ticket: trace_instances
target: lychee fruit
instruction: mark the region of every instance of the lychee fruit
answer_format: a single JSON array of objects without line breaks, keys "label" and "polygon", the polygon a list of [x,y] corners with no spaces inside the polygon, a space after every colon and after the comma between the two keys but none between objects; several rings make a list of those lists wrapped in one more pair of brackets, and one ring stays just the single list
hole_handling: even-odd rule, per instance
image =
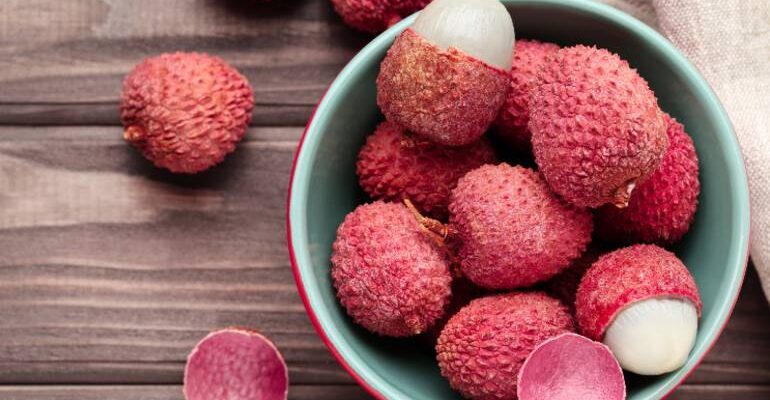
[{"label": "lychee fruit", "polygon": [[622,209],[605,205],[596,211],[597,236],[606,241],[626,243],[639,242],[665,244],[670,244],[679,241],[688,230],[696,212],[700,190],[698,158],[692,140],[685,131],[683,125],[666,114],[667,130],[669,145],[659,168],[652,174],[650,178],[637,186],[626,208]]},{"label": "lychee fruit", "polygon": [[229,328],[211,333],[198,343],[188,357],[184,373],[184,393],[186,400],[252,399],[279,400],[287,399],[289,383],[288,371],[285,361],[273,343],[258,332],[240,328]]},{"label": "lychee fruit", "polygon": [[503,163],[498,165],[486,165],[472,171],[460,179],[450,198],[449,230],[457,247],[458,257],[463,275],[478,285],[491,289],[508,289],[528,286],[549,279],[564,269],[583,252],[591,239],[592,219],[589,210],[576,208],[553,195],[540,174],[530,169]]},{"label": "lychee fruit", "polygon": [[454,278],[451,285],[451,297],[445,309],[444,315],[430,328],[424,333],[424,342],[430,344],[431,348],[434,348],[440,334],[449,319],[461,309],[469,304],[473,300],[481,297],[488,293],[483,289],[461,276]]},{"label": "lychee fruit", "polygon": [[518,400],[622,400],[626,399],[624,375],[619,364],[608,347],[602,344],[573,333],[564,333],[558,336],[548,339],[539,344],[526,359],[519,372],[517,387]]},{"label": "lychee fruit", "polygon": [[694,280],[685,266],[673,253],[654,245],[634,245],[607,254],[599,258],[584,275],[578,289],[576,299],[576,316],[581,333],[594,340],[600,340],[610,348],[624,369],[641,375],[658,375],[678,369],[684,364],[694,344],[701,307],[701,300]]},{"label": "lychee fruit", "polygon": [[384,336],[401,337],[416,335],[424,332],[442,316],[450,295],[451,276],[445,250],[438,247],[424,227],[420,225],[410,211],[403,204],[378,201],[360,206],[347,215],[337,231],[337,238],[333,244],[331,276],[340,302],[355,322],[370,331]]},{"label": "lychee fruit", "polygon": [[200,53],[172,53],[149,58],[137,65],[124,81],[121,102],[121,117],[125,129],[124,138],[157,166],[178,173],[196,173],[207,169],[219,163],[230,153],[245,134],[254,104],[252,90],[246,78],[220,58]]},{"label": "lychee fruit", "polygon": [[471,144],[481,137],[496,117],[506,97],[510,79],[509,75],[514,36],[511,18],[504,6],[498,0],[433,0],[418,16],[414,24],[399,35],[383,60],[377,80],[377,103],[387,119],[402,126],[416,135],[441,145],[460,146]]},{"label": "lychee fruit", "polygon": [[545,340],[574,329],[574,322],[566,308],[559,301],[540,292],[514,292],[475,299],[452,317],[442,331],[436,346],[437,358],[442,375],[448,379],[451,387],[470,399],[515,399],[517,390],[516,378],[523,363],[535,347]]},{"label": "lychee fruit", "polygon": [[331,0],[335,10],[342,18],[345,23],[350,26],[359,30],[370,33],[378,33],[397,23],[403,18],[408,16],[426,6],[432,0]]},{"label": "lychee fruit", "polygon": [[622,207],[627,205],[634,187],[648,178],[660,164],[668,145],[665,120],[654,95],[643,78],[620,57],[606,50],[580,45],[559,50],[550,62],[544,65],[530,99],[530,128],[535,159],[545,178],[554,192],[577,206],[595,208],[607,203]]},{"label": "lychee fruit", "polygon": [[494,123],[494,132],[513,148],[526,153],[531,150],[531,133],[528,128],[529,116],[529,98],[539,71],[548,60],[555,55],[559,48],[556,44],[534,40],[516,40],[510,76],[510,87],[504,104]]},{"label": "lychee fruit", "polygon": [[447,204],[451,190],[455,187],[459,178],[469,171],[487,163],[496,162],[497,158],[492,145],[484,138],[469,146],[455,148],[440,146],[424,140],[416,140],[407,134],[401,127],[387,121],[380,124],[367,141],[359,153],[356,166],[360,185],[371,198],[397,202],[408,198],[421,212],[436,218],[445,219],[447,212]]}]

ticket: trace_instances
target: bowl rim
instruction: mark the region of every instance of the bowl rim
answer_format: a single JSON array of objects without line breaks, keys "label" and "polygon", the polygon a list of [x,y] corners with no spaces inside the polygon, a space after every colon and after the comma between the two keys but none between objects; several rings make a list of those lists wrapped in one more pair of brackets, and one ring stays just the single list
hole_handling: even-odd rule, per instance
[{"label": "bowl rim", "polygon": [[[339,364],[375,399],[386,399],[391,386],[364,365],[354,366],[343,353],[347,351],[330,337],[316,311],[320,303],[305,287],[300,260],[309,266],[310,255],[306,245],[307,238],[299,235],[306,232],[305,210],[306,202],[299,194],[306,194],[309,181],[309,166],[313,163],[320,138],[316,117],[325,112],[337,92],[354,71],[374,53],[389,45],[396,36],[414,21],[416,13],[396,24],[374,38],[351,59],[327,88],[313,110],[297,146],[290,175],[286,207],[286,224],[287,244],[295,282],[308,316],[317,333]],[[729,132],[723,140],[729,143],[728,151],[740,161],[730,173],[734,180],[739,183],[737,197],[745,206],[738,210],[743,228],[740,238],[745,242],[735,261],[742,264],[732,266],[735,272],[730,277],[728,301],[718,305],[716,312],[720,327],[714,330],[706,339],[706,346],[694,357],[695,361],[686,372],[677,372],[652,396],[667,397],[693,373],[711,350],[726,327],[737,302],[748,264],[751,231],[748,180],[742,155],[733,126],[724,108],[715,93],[694,65],[667,39],[652,28],[632,16],[609,5],[587,0],[500,0],[505,4],[553,5],[572,9],[610,20],[636,35],[651,43],[668,58],[673,59],[686,77],[699,98],[704,99],[721,126],[721,130]]]}]

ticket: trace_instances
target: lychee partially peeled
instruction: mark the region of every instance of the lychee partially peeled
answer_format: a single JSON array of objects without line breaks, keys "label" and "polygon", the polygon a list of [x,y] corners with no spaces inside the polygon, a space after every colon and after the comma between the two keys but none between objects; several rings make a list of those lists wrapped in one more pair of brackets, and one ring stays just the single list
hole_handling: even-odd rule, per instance
[{"label": "lychee partially peeled", "polygon": [[450,214],[449,229],[454,240],[459,242],[457,254],[463,275],[478,285],[491,289],[509,289],[528,286],[549,279],[570,265],[573,260],[579,257],[591,240],[592,222],[591,214],[585,209],[579,209],[565,202],[551,193],[545,181],[539,173],[527,168],[502,163],[498,165],[486,165],[472,171],[459,180],[451,195],[449,207]]},{"label": "lychee partially peeled", "polygon": [[494,163],[497,159],[495,152],[489,141],[483,138],[475,143],[464,147],[443,147],[424,140],[413,138],[401,127],[387,121],[381,123],[360,150],[356,166],[360,185],[371,198],[397,202],[408,199],[417,207],[419,211],[433,217],[442,219],[446,217],[450,192],[456,185],[459,178],[469,171],[487,163]]},{"label": "lychee partially peeled", "polygon": [[161,55],[144,60],[125,78],[121,100],[121,115],[124,128],[124,139],[129,142],[156,166],[180,173],[196,173],[207,169],[219,163],[230,153],[245,134],[254,104],[252,90],[246,78],[220,58],[200,53],[175,53]]},{"label": "lychee partially peeled", "polygon": [[337,238],[333,244],[331,276],[340,302],[355,322],[370,331],[384,336],[403,337],[416,335],[424,332],[442,317],[450,296],[451,276],[445,250],[436,245],[424,227],[419,224],[411,212],[402,204],[378,201],[358,207],[347,215],[337,231]]},{"label": "lychee partially peeled", "polygon": [[622,209],[611,206],[604,206],[597,210],[596,215],[597,235],[606,241],[626,243],[639,242],[669,244],[679,241],[689,229],[697,208],[700,190],[698,158],[692,140],[685,131],[682,124],[665,114],[669,144],[661,165],[648,179],[637,186],[626,208]]},{"label": "lychee partially peeled", "polygon": [[531,151],[531,133],[528,128],[529,118],[529,99],[540,69],[557,53],[560,47],[556,44],[534,40],[516,40],[514,49],[512,65],[510,75],[510,87],[505,101],[493,125],[495,133],[515,149],[521,151]]},{"label": "lychee partially peeled", "polygon": [[540,292],[515,292],[476,299],[463,308],[448,321],[441,333],[436,346],[437,358],[442,375],[448,379],[451,387],[470,399],[515,399],[517,391],[517,376],[522,365],[531,352],[542,342],[557,335],[574,330],[574,323],[568,311],[559,301]]},{"label": "lychee partially peeled", "polygon": [[635,186],[647,179],[660,165],[668,145],[665,120],[654,95],[643,78],[622,59],[606,50],[580,45],[559,50],[551,61],[544,65],[530,99],[530,116],[529,127],[532,133],[532,146],[537,164],[554,192],[576,206],[595,208],[607,203],[622,207],[627,205]]},{"label": "lychee partially peeled", "polygon": [[481,137],[496,117],[506,97],[510,79],[509,75],[514,38],[514,32],[510,14],[498,0],[433,0],[418,16],[414,24],[399,35],[383,60],[377,80],[377,103],[386,118],[418,136],[446,146],[463,146],[474,142]]},{"label": "lychee partially peeled", "polygon": [[335,10],[342,18],[345,23],[350,26],[362,31],[372,33],[378,33],[383,31],[403,18],[425,7],[432,0],[331,0]]},{"label": "lychee partially peeled", "polygon": [[258,332],[241,328],[229,328],[211,333],[198,343],[188,357],[184,373],[184,394],[186,400],[256,399],[269,400],[287,400],[289,383],[288,370],[284,359],[273,343]]},{"label": "lychee partially peeled", "polygon": [[517,380],[517,400],[625,400],[625,385],[623,373],[619,364],[608,347],[602,344],[573,333],[564,333],[541,342],[529,355],[520,370]]},{"label": "lychee partially peeled", "polygon": [[576,317],[581,333],[594,340],[600,340],[609,347],[624,369],[641,375],[657,375],[678,369],[684,364],[694,344],[702,304],[694,279],[685,266],[673,253],[654,245],[634,245],[607,254],[601,257],[590,267],[581,280],[576,297]]}]

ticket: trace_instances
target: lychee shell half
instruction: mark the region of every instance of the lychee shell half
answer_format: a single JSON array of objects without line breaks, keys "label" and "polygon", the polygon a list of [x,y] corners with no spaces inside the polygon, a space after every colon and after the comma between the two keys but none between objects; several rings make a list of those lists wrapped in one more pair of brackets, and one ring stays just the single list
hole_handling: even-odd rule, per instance
[{"label": "lychee shell half", "polygon": [[577,320],[581,333],[594,340],[602,340],[605,332],[618,313],[635,302],[655,298],[681,299],[692,303],[700,314],[702,303],[694,279],[685,266],[673,253],[654,245],[644,245],[640,244],[616,250],[601,257],[590,267],[583,277],[577,291],[575,307]]},{"label": "lychee shell half", "polygon": [[603,344],[573,333],[565,333],[541,342],[530,354],[522,366],[518,376],[518,400],[624,400],[626,395],[624,377],[621,367],[608,347]]},{"label": "lychee shell half", "polygon": [[367,141],[359,153],[356,166],[360,185],[372,198],[398,202],[408,198],[421,212],[433,217],[442,219],[446,217],[450,192],[456,185],[459,178],[469,171],[487,163],[494,163],[497,159],[494,149],[487,139],[483,138],[472,145],[454,148],[439,146],[425,140],[415,139],[398,126],[387,121],[380,124]]},{"label": "lychee shell half", "polygon": [[143,155],[157,166],[177,173],[196,173],[207,169],[221,162],[229,154],[245,134],[254,104],[252,90],[246,78],[220,58],[200,53],[172,53],[149,58],[140,63],[124,80],[121,102],[121,117],[125,128],[124,138],[140,151]]},{"label": "lychee shell half", "polygon": [[425,7],[432,0],[331,0],[335,10],[342,18],[345,23],[350,26],[359,30],[370,33],[378,33],[383,31],[403,18]]},{"label": "lychee shell half", "polygon": [[491,289],[508,289],[528,286],[549,279],[570,265],[573,260],[579,257],[591,240],[592,220],[590,212],[571,206],[551,193],[543,177],[531,169],[504,164],[486,165],[470,172],[460,179],[450,198],[450,232],[457,245],[458,257],[463,275],[478,285]]},{"label": "lychee shell half", "polygon": [[222,399],[245,400],[249,399],[280,400],[286,399],[288,394],[288,370],[284,360],[277,348],[267,338],[255,331],[239,328],[229,328],[211,333],[198,343],[188,357],[184,375],[184,393],[186,400],[218,400]]},{"label": "lychee shell half", "polygon": [[515,149],[521,151],[531,151],[531,133],[528,128],[529,116],[529,100],[531,92],[536,81],[538,72],[559,49],[558,45],[551,43],[534,40],[516,40],[511,71],[510,87],[505,101],[494,123],[494,132]]},{"label": "lychee shell half", "polygon": [[530,116],[529,127],[532,134],[532,144],[536,162],[554,192],[576,206],[596,208],[604,204],[613,204],[620,207],[626,206],[635,186],[647,179],[660,164],[667,147],[666,124],[655,96],[644,79],[621,58],[607,50],[579,45],[559,50],[551,62],[546,63],[540,74],[530,99]]},{"label": "lychee shell half", "polygon": [[399,35],[383,60],[377,80],[377,103],[387,119],[402,126],[417,135],[441,145],[460,146],[471,144],[480,138],[493,121],[505,99],[510,79],[507,71],[487,64],[452,47],[445,51],[432,44],[411,29],[407,29]]},{"label": "lychee shell half", "polygon": [[378,201],[357,208],[345,217],[337,232],[337,238],[333,244],[331,276],[340,302],[355,322],[370,331],[382,335],[396,337],[412,336],[424,332],[441,317],[449,300],[451,279],[446,253],[435,244],[403,204]]},{"label": "lychee shell half", "polygon": [[573,320],[566,308],[557,300],[539,292],[514,292],[506,294],[496,295],[474,300],[451,318],[442,331],[436,346],[437,358],[442,375],[448,379],[451,387],[470,399],[515,399],[517,391],[517,377],[521,366],[538,344],[550,338],[574,329]]},{"label": "lychee shell half", "polygon": [[597,210],[596,216],[597,234],[602,240],[623,243],[639,242],[669,244],[679,241],[689,229],[696,212],[700,190],[698,158],[692,140],[685,131],[683,125],[666,114],[667,130],[669,146],[662,163],[649,179],[638,185],[631,197],[627,208],[621,209],[611,206],[604,206]]}]

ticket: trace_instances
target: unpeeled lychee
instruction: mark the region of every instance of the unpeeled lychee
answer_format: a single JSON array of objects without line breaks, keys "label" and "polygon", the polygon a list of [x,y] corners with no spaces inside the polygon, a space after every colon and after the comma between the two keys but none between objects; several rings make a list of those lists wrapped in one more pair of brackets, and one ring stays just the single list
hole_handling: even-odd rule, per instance
[{"label": "unpeeled lychee", "polygon": [[551,193],[544,179],[535,171],[519,166],[513,167],[505,163],[497,165],[486,165],[470,172],[459,180],[451,195],[449,207],[450,214],[449,229],[456,245],[462,274],[478,285],[492,289],[506,289],[529,286],[535,283],[549,279],[564,269],[583,252],[591,239],[592,219],[589,211],[571,206]]},{"label": "unpeeled lychee", "polygon": [[635,186],[649,177],[660,164],[668,145],[665,120],[654,95],[643,78],[622,59],[606,50],[581,45],[558,50],[552,61],[545,64],[530,98],[530,118],[529,127],[532,133],[532,144],[536,162],[554,192],[577,206],[594,208],[606,204],[614,204],[619,207],[626,206]]},{"label": "unpeeled lychee", "polygon": [[594,340],[600,340],[610,348],[624,369],[643,375],[656,375],[672,371],[682,366],[694,344],[700,312],[702,305],[696,284],[686,267],[673,253],[654,245],[634,245],[607,254],[599,258],[584,275],[578,288],[575,306],[577,320],[581,333]]},{"label": "unpeeled lychee", "polygon": [[438,146],[430,142],[417,140],[407,134],[401,127],[387,121],[380,124],[367,141],[359,153],[356,166],[360,185],[372,198],[399,202],[404,199],[408,199],[423,213],[441,219],[446,217],[448,200],[451,191],[456,185],[459,178],[469,171],[487,163],[495,162],[497,158],[489,141],[484,138],[470,146],[455,148]]},{"label": "unpeeled lychee", "polygon": [[347,215],[337,231],[337,237],[333,245],[331,274],[340,302],[355,322],[372,332],[387,336],[400,337],[412,336],[424,332],[442,316],[450,295],[451,277],[445,251],[438,247],[408,209],[403,204],[378,201],[360,206]]},{"label": "unpeeled lychee", "polygon": [[692,140],[685,131],[683,125],[666,114],[667,130],[669,145],[661,165],[648,180],[639,184],[632,195],[627,208],[621,209],[610,206],[601,207],[596,214],[597,235],[607,241],[631,243],[640,242],[667,244],[677,242],[688,231],[696,211],[700,189],[698,158]]},{"label": "unpeeled lychee", "polygon": [[516,378],[523,363],[538,344],[550,338],[574,329],[573,320],[566,308],[557,300],[539,292],[514,292],[475,299],[451,318],[442,331],[436,346],[437,358],[442,375],[448,379],[451,386],[465,397],[471,399],[515,399],[517,390]]},{"label": "unpeeled lychee", "polygon": [[336,11],[348,25],[365,32],[376,33],[383,31],[403,18],[425,7],[432,0],[331,0]]},{"label": "unpeeled lychee", "polygon": [[468,145],[479,139],[494,120],[507,94],[514,33],[510,16],[504,6],[496,0],[435,0],[421,11],[414,24],[398,36],[382,62],[377,81],[377,103],[387,119],[402,126],[414,134],[441,145],[452,146]]},{"label": "unpeeled lychee", "polygon": [[527,151],[531,150],[531,133],[528,128],[529,116],[529,98],[539,71],[545,64],[559,49],[558,45],[551,43],[534,40],[516,40],[515,45],[511,70],[510,74],[511,78],[509,91],[504,104],[494,123],[495,132],[516,150]]},{"label": "unpeeled lychee", "polygon": [[287,366],[281,354],[272,342],[258,332],[241,328],[229,328],[211,333],[198,343],[188,357],[184,373],[184,395],[187,400],[252,399],[273,400],[285,400],[288,394],[289,380]]},{"label": "unpeeled lychee", "polygon": [[158,167],[181,173],[197,173],[219,163],[232,151],[244,135],[249,124],[254,103],[251,87],[245,78],[220,58],[200,53],[172,53],[149,58],[140,63],[124,80],[121,104],[121,116],[125,129],[123,137]]}]

